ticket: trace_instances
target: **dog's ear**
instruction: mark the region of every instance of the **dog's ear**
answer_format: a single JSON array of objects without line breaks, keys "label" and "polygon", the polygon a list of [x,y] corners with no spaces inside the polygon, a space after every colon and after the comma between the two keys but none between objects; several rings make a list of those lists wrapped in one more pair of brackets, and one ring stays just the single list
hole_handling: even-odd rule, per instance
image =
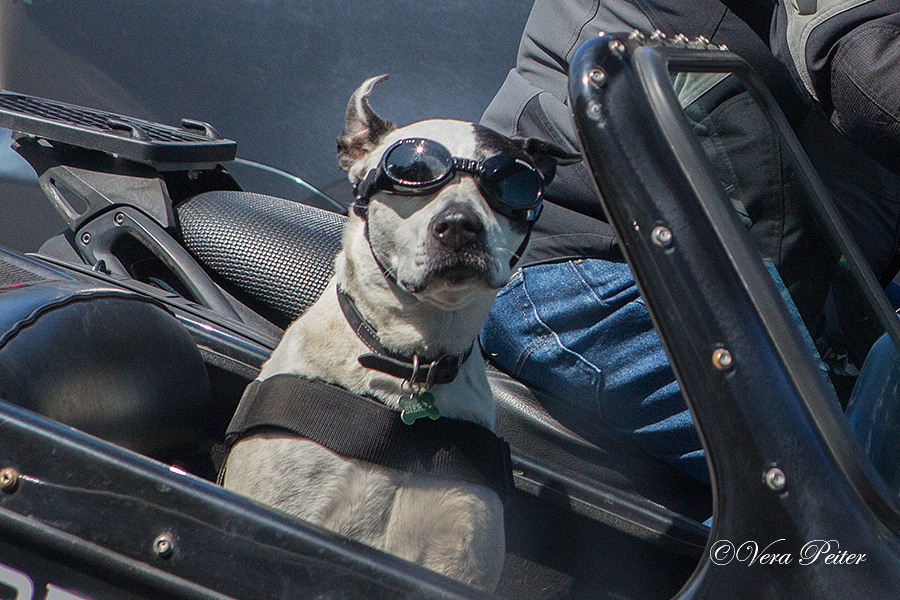
[{"label": "dog's ear", "polygon": [[557,167],[579,163],[582,158],[581,154],[569,152],[558,146],[536,138],[518,136],[513,139],[522,145],[523,149],[532,160],[535,166],[541,173],[546,184],[550,183],[555,176]]},{"label": "dog's ear", "polygon": [[375,147],[384,135],[396,128],[394,124],[379,117],[369,105],[368,98],[376,84],[389,79],[387,74],[367,79],[353,94],[350,99],[347,107],[343,132],[337,140],[338,166],[347,173],[354,163]]}]

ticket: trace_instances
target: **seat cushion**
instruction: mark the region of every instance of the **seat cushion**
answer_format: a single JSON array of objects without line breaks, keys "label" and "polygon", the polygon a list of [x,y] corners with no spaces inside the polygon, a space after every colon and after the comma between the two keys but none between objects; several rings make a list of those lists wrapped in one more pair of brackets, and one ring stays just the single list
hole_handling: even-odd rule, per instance
[{"label": "seat cushion", "polygon": [[0,395],[1,399],[151,457],[173,463],[177,458],[207,452],[214,435],[209,424],[212,408],[210,384],[204,362],[190,334],[173,315],[147,297],[120,288],[77,281],[60,274],[29,268],[28,260],[0,252],[0,317]]},{"label": "seat cushion", "polygon": [[283,329],[306,310],[321,294],[333,272],[333,260],[340,247],[345,216],[286,200],[252,193],[227,191],[205,193],[192,198],[176,208],[185,247],[211,271],[219,284],[248,306]]}]

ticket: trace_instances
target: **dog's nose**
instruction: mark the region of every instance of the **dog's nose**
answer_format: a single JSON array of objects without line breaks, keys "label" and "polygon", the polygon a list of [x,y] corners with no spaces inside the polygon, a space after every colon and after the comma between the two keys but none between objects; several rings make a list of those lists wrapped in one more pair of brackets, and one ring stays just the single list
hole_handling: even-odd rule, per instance
[{"label": "dog's nose", "polygon": [[482,221],[471,207],[467,205],[451,205],[434,217],[431,223],[431,231],[433,236],[449,249],[458,249],[477,242],[483,239],[485,235],[485,228]]}]

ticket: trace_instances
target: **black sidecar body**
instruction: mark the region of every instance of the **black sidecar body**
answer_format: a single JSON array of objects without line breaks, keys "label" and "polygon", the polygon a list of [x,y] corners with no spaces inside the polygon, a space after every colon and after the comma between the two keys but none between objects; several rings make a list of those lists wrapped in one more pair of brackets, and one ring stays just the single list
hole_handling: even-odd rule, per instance
[{"label": "black sidecar body", "polygon": [[[526,599],[565,598],[893,598],[900,587],[900,525],[895,462],[900,324],[830,203],[809,163],[767,92],[741,59],[703,42],[602,35],[581,48],[570,73],[572,109],[589,165],[681,384],[707,451],[713,486],[701,485],[654,459],[579,411],[491,369],[491,384],[498,401],[498,433],[511,443],[515,494],[506,513],[507,559],[497,596]],[[335,212],[245,190],[229,170],[236,146],[204,122],[186,121],[176,127],[5,91],[0,96],[0,126],[12,131],[13,145],[38,174],[41,188],[68,227],[31,254],[0,249],[0,598],[475,598],[488,596],[411,564],[276,513],[217,487],[212,457],[242,393],[287,326],[325,287],[344,216]],[[704,124],[721,103],[739,101],[766,116],[778,150],[809,199],[805,206],[822,262],[790,278],[756,247],[710,156]],[[685,100],[683,81],[698,79],[716,103],[705,93]]]}]

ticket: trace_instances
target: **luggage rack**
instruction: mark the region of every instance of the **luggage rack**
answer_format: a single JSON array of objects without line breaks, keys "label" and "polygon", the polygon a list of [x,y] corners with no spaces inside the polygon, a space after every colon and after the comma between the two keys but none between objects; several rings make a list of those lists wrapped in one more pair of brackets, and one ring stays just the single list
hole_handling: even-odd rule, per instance
[{"label": "luggage rack", "polygon": [[220,163],[232,161],[236,154],[236,142],[222,138],[210,124],[185,119],[179,128],[89,108],[0,90],[0,127],[12,130],[12,148],[34,168],[42,190],[70,228],[50,240],[41,249],[42,254],[72,264],[87,266],[102,274],[156,286],[221,314],[239,320],[232,305],[206,273],[172,235],[176,234],[174,203],[205,191],[241,189]]},{"label": "luggage rack", "polygon": [[106,152],[125,159],[151,166],[160,171],[183,170],[194,168],[206,168],[217,163],[233,160],[236,154],[236,143],[221,137],[210,124],[184,119],[179,128],[98,110],[6,91],[0,91],[0,126],[15,132],[79,147]]}]

